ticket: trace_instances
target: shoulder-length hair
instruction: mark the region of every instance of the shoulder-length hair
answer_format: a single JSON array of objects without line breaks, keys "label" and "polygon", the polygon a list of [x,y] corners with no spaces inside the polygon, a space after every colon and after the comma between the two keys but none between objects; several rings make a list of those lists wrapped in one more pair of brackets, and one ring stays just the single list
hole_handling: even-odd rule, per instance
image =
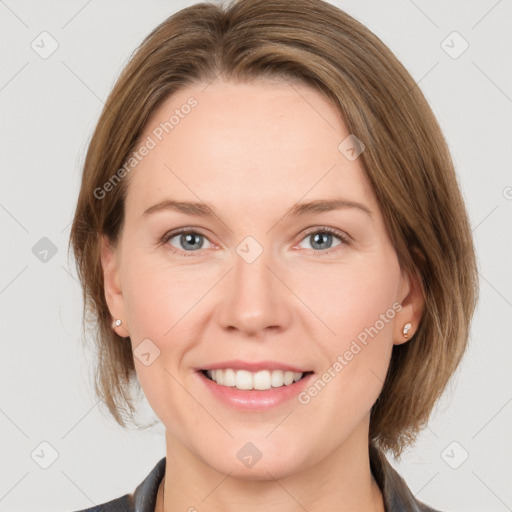
[{"label": "shoulder-length hair", "polygon": [[127,180],[121,179],[107,194],[96,194],[126,162],[138,141],[149,117],[171,94],[194,83],[207,83],[219,76],[237,82],[275,76],[311,85],[336,107],[350,132],[363,142],[366,150],[358,157],[375,194],[403,272],[416,272],[421,281],[425,303],[424,313],[413,339],[401,345],[395,345],[383,389],[371,412],[369,440],[399,456],[404,447],[413,442],[462,358],[468,340],[470,323],[478,297],[478,278],[471,229],[447,145],[433,113],[417,84],[387,46],[372,32],[348,14],[323,0],[238,0],[225,6],[199,2],[174,14],[153,30],[137,48],[109,95],[89,145],[83,170],[82,182],[70,236],[84,297],[84,326],[89,312],[94,326],[97,355],[95,391],[121,426],[134,417],[135,408],[129,386],[137,380],[131,346],[111,329],[111,316],[106,303],[100,255],[100,238],[105,234],[114,245],[122,229]]}]

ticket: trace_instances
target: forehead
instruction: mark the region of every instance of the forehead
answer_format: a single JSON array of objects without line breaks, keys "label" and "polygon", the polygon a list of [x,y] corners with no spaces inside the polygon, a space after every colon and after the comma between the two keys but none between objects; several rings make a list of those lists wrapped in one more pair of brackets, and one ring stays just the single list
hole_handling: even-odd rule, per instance
[{"label": "forehead", "polygon": [[244,210],[260,209],[262,203],[291,205],[307,194],[309,199],[350,194],[353,200],[374,200],[358,160],[350,161],[339,150],[340,143],[350,134],[339,113],[325,97],[307,85],[282,81],[259,80],[247,83],[236,83],[217,80],[210,84],[196,84],[180,90],[168,98],[153,114],[146,125],[141,139],[142,143],[151,139],[153,147],[130,174],[127,198],[127,210],[135,210],[140,213],[158,199],[163,199],[168,196],[214,203],[239,200],[238,206]]}]

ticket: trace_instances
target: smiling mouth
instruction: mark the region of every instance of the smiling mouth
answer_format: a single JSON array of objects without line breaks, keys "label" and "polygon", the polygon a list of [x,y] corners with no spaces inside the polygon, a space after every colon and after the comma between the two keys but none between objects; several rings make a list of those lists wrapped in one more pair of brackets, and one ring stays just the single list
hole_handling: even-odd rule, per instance
[{"label": "smiling mouth", "polygon": [[273,388],[278,388],[292,385],[313,372],[296,372],[280,370],[263,370],[255,372],[251,372],[246,370],[238,370],[227,368],[226,369],[206,370],[201,370],[201,373],[208,379],[221,386],[228,387],[234,387],[241,390],[267,390]]}]

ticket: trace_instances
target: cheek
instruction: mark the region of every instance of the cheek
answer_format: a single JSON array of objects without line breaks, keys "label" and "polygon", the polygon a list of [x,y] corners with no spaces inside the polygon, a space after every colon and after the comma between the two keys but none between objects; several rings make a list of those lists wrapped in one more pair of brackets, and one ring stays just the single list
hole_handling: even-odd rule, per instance
[{"label": "cheek", "polygon": [[[197,303],[203,293],[198,277],[177,267],[163,266],[147,255],[132,253],[123,259],[123,292],[127,316],[130,321],[130,330],[136,371],[139,382],[149,403],[156,414],[164,424],[170,428],[176,425],[187,424],[187,415],[193,408],[194,404],[176,381],[182,381],[183,376],[180,372],[180,366],[190,347],[192,306]],[[137,346],[148,338],[161,351],[148,366],[137,357]]]},{"label": "cheek", "polygon": [[202,276],[195,272],[185,270],[179,265],[166,265],[161,259],[142,254],[133,254],[125,258],[123,270],[123,292],[127,315],[130,320],[130,329],[133,325],[134,334],[145,337],[153,337],[157,340],[164,340],[171,336],[175,324],[200,300],[205,279],[203,271]]},{"label": "cheek", "polygon": [[293,283],[301,288],[296,292],[316,315],[306,323],[316,344],[316,351],[323,364],[309,387],[298,396],[305,424],[311,416],[316,420],[310,429],[311,438],[323,439],[327,446],[336,446],[340,439],[345,439],[363,422],[368,421],[371,408],[382,391],[393,347],[393,328],[396,309],[397,288],[400,281],[400,269],[394,251],[355,259],[344,265],[333,265],[307,276],[303,275]]},{"label": "cheek", "polygon": [[[399,306],[396,303],[398,286],[400,281],[400,268],[396,257],[392,251],[377,258],[361,258],[346,265],[330,265],[323,268],[319,267],[317,272],[302,273],[300,278],[295,284],[295,288],[314,314],[325,323],[324,331],[328,334],[327,326],[337,341],[336,348],[342,348],[348,342],[361,334],[360,338],[364,339],[364,333],[370,331],[376,336],[374,327],[384,336],[389,336],[392,331],[393,319]],[[329,340],[329,335],[322,338]],[[334,345],[329,341],[329,347]]]},{"label": "cheek", "polygon": [[396,302],[398,285],[400,280],[400,268],[395,253],[391,251],[379,258],[372,258],[371,262],[361,259],[345,266],[332,266],[302,280],[301,289],[298,293],[305,301],[317,317],[313,322],[316,342],[323,356],[324,368],[329,374],[324,374],[331,392],[336,394],[342,411],[346,405],[354,411],[371,407],[381,390],[386,374],[393,346],[394,319],[401,306]]},{"label": "cheek", "polygon": [[[201,326],[198,316],[204,303],[201,299],[208,293],[218,276],[212,271],[209,276],[199,265],[194,271],[179,264],[168,264],[165,259],[152,257],[143,253],[133,252],[123,258],[123,291],[126,313],[128,319],[136,369],[140,383],[155,412],[162,418],[169,403],[180,403],[183,399],[181,388],[172,377],[176,377],[181,381],[184,376],[182,372],[183,367],[189,367],[191,362],[189,354],[201,336],[194,331]],[[146,366],[137,360],[138,346],[148,338],[159,350],[158,356],[150,365]],[[173,400],[166,400],[172,396]]]}]

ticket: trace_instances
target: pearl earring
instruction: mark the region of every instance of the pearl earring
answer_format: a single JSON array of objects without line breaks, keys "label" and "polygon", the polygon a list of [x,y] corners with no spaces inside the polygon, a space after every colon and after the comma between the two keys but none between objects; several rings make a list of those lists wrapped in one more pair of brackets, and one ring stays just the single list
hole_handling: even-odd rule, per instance
[{"label": "pearl earring", "polygon": [[119,327],[122,323],[123,322],[119,319],[116,319],[112,324],[112,328],[114,329],[115,327]]},{"label": "pearl earring", "polygon": [[412,324],[409,322],[403,326],[402,332],[405,339],[406,338],[409,336],[409,332],[412,327]]}]

